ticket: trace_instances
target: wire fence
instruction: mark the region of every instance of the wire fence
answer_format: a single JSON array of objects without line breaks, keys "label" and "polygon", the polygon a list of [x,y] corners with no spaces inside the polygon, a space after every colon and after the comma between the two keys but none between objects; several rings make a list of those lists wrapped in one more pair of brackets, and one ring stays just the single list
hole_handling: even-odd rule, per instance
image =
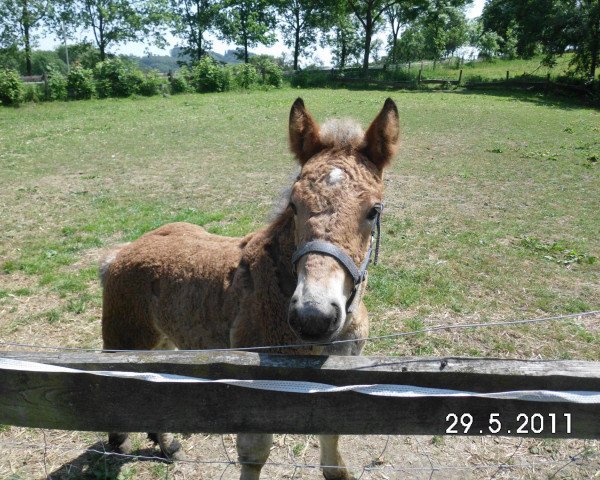
[{"label": "wire fence", "polygon": [[[506,326],[511,327],[520,325],[535,324],[573,319],[600,315],[600,309],[576,313],[526,319],[518,319],[502,321],[444,324],[410,331],[345,340],[337,340],[320,343],[309,343],[274,345],[250,347],[185,350],[189,352],[216,352],[278,350],[306,348],[313,347],[325,347],[357,342],[377,341],[444,331]],[[86,348],[44,345],[0,341],[0,347],[9,348],[21,348],[77,352],[103,352],[102,348]],[[110,349],[110,352],[143,352],[148,350],[124,350]]]},{"label": "wire fence", "polygon": [[[585,446],[574,454],[567,455],[559,459],[552,458],[534,461],[515,462],[514,457],[523,444],[523,438],[511,455],[501,462],[478,462],[459,464],[436,464],[431,453],[421,453],[421,457],[426,460],[425,464],[401,466],[385,459],[390,441],[389,435],[380,453],[364,464],[355,463],[346,467],[356,474],[358,479],[377,478],[391,478],[387,475],[412,475],[418,478],[434,478],[437,474],[441,478],[450,475],[484,472],[490,478],[496,478],[500,475],[516,476],[518,471],[544,471],[547,478],[555,478],[570,467],[599,469],[600,463],[600,450],[594,441],[593,448],[586,442],[577,443]],[[130,455],[107,450],[103,441],[98,437],[98,442],[93,447],[56,445],[46,440],[46,430],[41,430],[43,437],[41,443],[5,440],[0,432],[0,450],[22,452],[23,456],[34,451],[41,452],[45,479],[78,477],[65,477],[48,471],[47,460],[51,452],[72,453],[95,456],[103,461],[122,462],[157,462],[165,464],[165,478],[174,477],[170,464],[165,458],[158,455],[134,454]],[[358,340],[373,341],[446,331],[493,327],[510,327],[596,316],[600,315],[600,309],[570,314],[501,321],[442,324],[416,330],[363,338]],[[222,459],[190,459],[178,461],[179,464],[202,469],[210,466],[223,469],[215,478],[226,478],[225,475],[235,476],[231,469],[241,465],[239,461],[232,459],[235,455],[230,455],[221,436],[224,455]],[[319,472],[322,466],[315,462],[284,461],[268,461],[264,467],[288,470],[286,478],[299,479],[302,471],[310,471]],[[101,349],[69,347],[8,342],[0,342],[1,347],[77,352],[101,352]],[[296,345],[276,345],[237,349],[233,348],[201,350],[197,351],[227,351],[277,349],[306,347],[307,343]],[[323,346],[335,345],[348,342],[340,340],[318,345]],[[68,460],[63,466],[72,470],[79,468]]]},{"label": "wire fence", "polygon": [[[518,471],[526,470],[539,472],[543,471],[548,479],[552,479],[570,466],[587,467],[595,468],[600,458],[600,451],[596,448],[585,445],[574,453],[559,459],[550,459],[526,462],[514,462],[516,453],[527,447],[522,438],[504,462],[471,463],[467,464],[436,464],[421,442],[417,441],[416,449],[424,464],[400,466],[386,459],[390,443],[388,435],[381,450],[368,463],[351,465],[344,467],[356,475],[358,480],[379,474],[378,478],[389,478],[385,474],[408,474],[433,477],[437,472],[444,478],[453,473],[463,474],[487,471],[495,471],[487,478],[494,478],[501,472],[512,472],[511,477]],[[153,462],[166,465],[164,479],[169,479],[170,467],[174,463],[160,455],[126,454],[106,450],[104,443],[98,434],[98,442],[92,447],[77,447],[49,444],[45,432],[43,432],[42,443],[15,441],[0,441],[0,450],[26,452],[30,455],[35,451],[40,451],[42,456],[43,470],[46,479],[60,478],[61,474],[48,473],[48,458],[50,452],[91,456],[87,462],[102,460],[119,463],[132,462]],[[223,459],[204,460],[198,459],[189,459],[177,460],[176,464],[201,468],[210,466],[223,468],[220,478],[223,478],[230,467],[240,467],[242,463],[232,458],[221,435],[222,455]],[[300,470],[310,470],[318,472],[324,467],[317,463],[304,463],[296,461],[268,461],[264,464],[265,468],[285,469],[289,472],[285,477],[294,479]],[[66,463],[60,467],[71,472],[80,467]]]}]

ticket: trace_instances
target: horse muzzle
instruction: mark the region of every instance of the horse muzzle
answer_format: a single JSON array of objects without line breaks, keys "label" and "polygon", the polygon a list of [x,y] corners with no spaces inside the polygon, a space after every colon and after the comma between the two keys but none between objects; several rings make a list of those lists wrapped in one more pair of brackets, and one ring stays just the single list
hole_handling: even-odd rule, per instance
[{"label": "horse muzzle", "polygon": [[345,312],[341,305],[334,301],[326,302],[311,301],[310,299],[302,300],[295,295],[291,299],[288,315],[288,323],[297,336],[304,342],[311,343],[327,342],[332,340],[338,335],[345,320]]}]

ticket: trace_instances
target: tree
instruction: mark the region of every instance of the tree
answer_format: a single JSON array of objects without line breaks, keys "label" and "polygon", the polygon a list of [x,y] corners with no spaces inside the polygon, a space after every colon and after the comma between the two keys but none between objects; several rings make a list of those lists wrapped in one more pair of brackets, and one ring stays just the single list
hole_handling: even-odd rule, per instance
[{"label": "tree", "polygon": [[107,51],[110,46],[130,41],[138,41],[151,37],[154,43],[161,45],[165,42],[160,30],[166,19],[167,12],[166,5],[163,0],[72,0],[72,2],[60,2],[69,14],[62,17],[68,17],[73,24],[82,26],[91,29],[93,34],[93,39],[99,51],[101,62],[106,59]]},{"label": "tree", "polygon": [[391,0],[348,0],[350,8],[362,26],[364,33],[363,59],[362,66],[365,72],[368,70],[372,39],[373,36],[377,31],[382,21],[382,17],[385,11],[395,2]]},{"label": "tree", "polygon": [[308,47],[315,44],[318,28],[324,24],[324,19],[322,10],[327,4],[316,0],[285,0],[277,5],[277,11],[281,20],[280,27],[283,34],[283,40],[285,45],[293,50],[293,69],[298,71],[298,62],[300,55],[306,54]]},{"label": "tree", "polygon": [[446,54],[455,50],[467,41],[467,25],[464,10],[464,6],[472,1],[469,0],[431,0],[427,8],[421,18],[421,22],[423,26],[423,34],[425,41],[424,49],[427,57],[434,61],[433,67],[435,68],[437,62]]},{"label": "tree", "polygon": [[600,0],[556,0],[548,17],[549,23],[543,30],[541,40],[549,62],[555,55],[561,55],[571,48],[575,52],[571,64],[578,73],[592,80],[596,79],[596,73],[600,60]]},{"label": "tree", "polygon": [[349,14],[343,11],[338,11],[335,17],[333,27],[322,36],[322,44],[330,46],[335,66],[340,69],[344,69],[347,65],[360,62],[364,41],[360,34],[361,27],[353,14]]},{"label": "tree", "polygon": [[404,0],[387,6],[385,10],[385,14],[390,30],[390,34],[388,37],[388,62],[393,64],[398,62],[397,54],[398,50],[398,41],[400,33],[402,27],[414,21],[426,4],[426,2],[410,1]]},{"label": "tree", "polygon": [[32,75],[32,46],[35,40],[34,31],[39,25],[48,15],[48,2],[36,0],[0,0],[0,47],[9,48],[15,45],[24,49],[25,60],[26,66],[25,70],[27,75]]},{"label": "tree", "polygon": [[405,62],[410,63],[414,61],[423,59],[425,56],[425,52],[423,48],[425,41],[422,30],[418,25],[413,25],[406,28],[398,40],[393,55],[397,62]]},{"label": "tree", "polygon": [[249,60],[249,48],[257,46],[258,44],[271,45],[275,43],[276,37],[273,31],[276,21],[275,12],[268,0],[224,0],[222,15],[220,18],[220,27],[222,38],[235,44],[242,47],[242,52],[241,56],[246,64]]},{"label": "tree", "polygon": [[531,58],[536,52],[540,43],[544,26],[549,23],[548,15],[551,10],[553,0],[528,0],[524,1],[502,0],[488,0],[484,6],[481,19],[483,25],[482,34],[488,31],[496,32],[502,39],[508,39],[510,34],[516,40],[516,54],[522,58]]},{"label": "tree", "polygon": [[170,0],[172,34],[184,40],[184,45],[181,50],[183,54],[188,55],[193,60],[198,60],[207,53],[211,47],[211,43],[203,37],[215,26],[219,10],[219,6],[216,0]]},{"label": "tree", "polygon": [[556,56],[572,50],[574,55],[572,64],[579,73],[590,78],[595,78],[600,59],[600,0],[490,0],[485,5],[482,15],[484,31],[495,32],[506,40],[516,45],[516,53],[523,58],[532,57],[540,45],[546,55],[546,63],[551,64]]}]

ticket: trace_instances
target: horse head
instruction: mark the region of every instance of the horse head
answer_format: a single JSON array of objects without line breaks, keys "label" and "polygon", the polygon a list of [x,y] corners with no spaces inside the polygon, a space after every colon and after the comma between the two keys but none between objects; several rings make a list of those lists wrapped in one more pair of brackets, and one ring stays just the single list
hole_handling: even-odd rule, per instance
[{"label": "horse head", "polygon": [[373,253],[375,235],[378,241],[380,215],[383,207],[383,170],[390,162],[396,151],[399,137],[399,123],[397,107],[391,99],[387,99],[382,109],[365,133],[357,123],[349,120],[331,120],[319,126],[305,107],[304,102],[299,97],[292,106],[289,123],[289,139],[290,147],[301,167],[300,174],[292,187],[288,207],[294,213],[296,250],[291,261],[297,275],[297,285],[290,301],[288,320],[290,326],[301,340],[308,342],[325,342],[335,339],[344,329],[361,300],[366,280],[366,269]]}]

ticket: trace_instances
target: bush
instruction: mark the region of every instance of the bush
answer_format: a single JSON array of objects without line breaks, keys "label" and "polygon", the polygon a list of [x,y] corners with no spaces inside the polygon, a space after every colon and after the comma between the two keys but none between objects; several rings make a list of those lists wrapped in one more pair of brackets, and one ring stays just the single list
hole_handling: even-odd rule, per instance
[{"label": "bush", "polygon": [[25,84],[24,99],[25,102],[34,102],[36,103],[42,101],[44,96],[38,84]]},{"label": "bush", "polygon": [[141,85],[140,84],[139,94],[146,96],[152,96],[157,95],[162,92],[164,83],[164,79],[160,77],[156,71],[147,72]]},{"label": "bush", "polygon": [[97,64],[94,70],[94,75],[96,79],[96,89],[98,94],[101,98],[110,97],[127,97],[139,93],[141,86],[144,81],[144,77],[141,71],[131,63],[118,58],[111,58]]},{"label": "bush", "polygon": [[68,97],[72,99],[89,99],[93,97],[95,93],[95,87],[92,70],[83,68],[79,65],[75,65],[70,71],[67,78],[67,85]]},{"label": "bush", "polygon": [[283,71],[281,67],[270,59],[263,56],[252,57],[251,63],[254,64],[259,73],[262,78],[262,84],[279,88],[283,85]]},{"label": "bush", "polygon": [[198,92],[221,92],[231,89],[231,74],[229,69],[219,66],[215,60],[209,56],[205,56],[193,66],[189,72],[189,81],[193,88]]},{"label": "bush", "polygon": [[48,96],[47,100],[67,100],[67,81],[65,77],[60,73],[56,71],[52,71],[49,73],[48,84]]},{"label": "bush", "polygon": [[[56,52],[50,51],[44,51],[38,50],[31,53],[32,73],[34,75],[43,75],[44,73],[57,72],[63,74],[63,75],[67,73],[67,64],[60,58]],[[26,64],[23,56],[21,63],[21,71],[26,72]]]},{"label": "bush", "polygon": [[182,68],[179,73],[175,76],[171,77],[170,84],[170,89],[172,94],[186,93],[192,90],[185,76],[189,74],[189,70]]},{"label": "bush", "polygon": [[15,70],[0,70],[0,102],[4,105],[18,106],[23,101],[24,95],[24,87],[19,75]]},{"label": "bush", "polygon": [[257,69],[251,64],[238,64],[233,67],[233,74],[235,82],[240,88],[248,89],[258,84],[260,79]]},{"label": "bush", "polygon": [[323,88],[331,86],[333,80],[330,72],[318,70],[308,70],[297,71],[291,78],[291,86],[299,88]]}]

